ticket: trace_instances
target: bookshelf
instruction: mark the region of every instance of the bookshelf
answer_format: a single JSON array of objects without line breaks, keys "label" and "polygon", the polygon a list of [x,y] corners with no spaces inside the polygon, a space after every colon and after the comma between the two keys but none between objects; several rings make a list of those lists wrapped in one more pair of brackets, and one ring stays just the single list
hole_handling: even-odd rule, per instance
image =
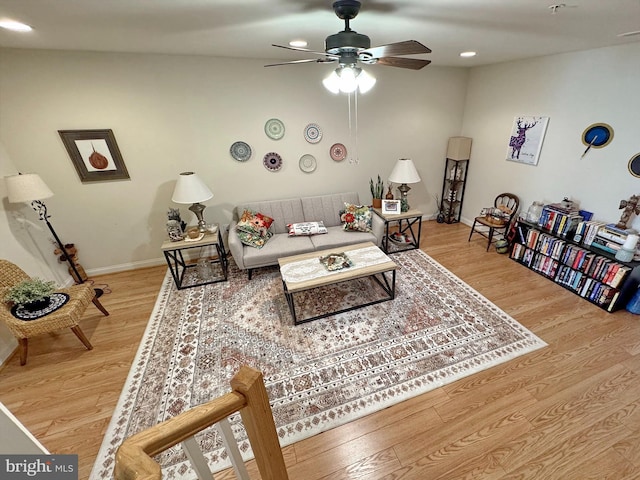
[{"label": "bookshelf", "polygon": [[442,212],[444,218],[444,222],[450,224],[460,222],[461,211],[465,188],[468,164],[469,160],[458,160],[447,158],[445,168],[441,198]]},{"label": "bookshelf", "polygon": [[640,262],[621,262],[615,259],[614,254],[574,241],[573,230],[569,229],[562,233],[556,230],[546,228],[549,223],[536,224],[518,218],[515,229],[515,237],[510,250],[510,258],[556,283],[610,313],[624,307],[637,290]]}]

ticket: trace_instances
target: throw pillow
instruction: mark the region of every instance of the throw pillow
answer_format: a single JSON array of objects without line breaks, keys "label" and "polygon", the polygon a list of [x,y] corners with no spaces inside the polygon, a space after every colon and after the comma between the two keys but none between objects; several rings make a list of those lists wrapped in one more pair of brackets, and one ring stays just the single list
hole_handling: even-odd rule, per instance
[{"label": "throw pillow", "polygon": [[318,234],[326,234],[328,231],[324,225],[322,220],[318,222],[306,222],[290,224],[287,224],[288,232],[289,236],[308,236]]},{"label": "throw pillow", "polygon": [[274,220],[265,215],[245,208],[236,226],[236,231],[240,240],[243,244],[257,248],[262,248],[267,241],[271,238],[273,234],[269,229]]},{"label": "throw pillow", "polygon": [[345,203],[345,207],[344,211],[341,211],[341,220],[343,223],[343,229],[347,231],[352,231],[371,232],[372,220],[372,215],[371,210],[368,206],[349,204],[351,203]]},{"label": "throw pillow", "polygon": [[267,235],[263,236],[258,235],[254,233],[238,230],[237,234],[241,242],[246,245],[260,249],[265,245],[268,240],[272,237],[273,233],[270,231],[267,232]]}]

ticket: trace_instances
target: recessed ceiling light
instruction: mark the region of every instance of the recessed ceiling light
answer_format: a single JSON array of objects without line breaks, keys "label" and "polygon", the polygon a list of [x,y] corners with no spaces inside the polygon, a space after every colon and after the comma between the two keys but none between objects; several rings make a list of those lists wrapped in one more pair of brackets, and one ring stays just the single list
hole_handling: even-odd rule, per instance
[{"label": "recessed ceiling light", "polygon": [[460,56],[463,57],[467,58],[468,57],[474,57],[476,54],[476,52],[472,51],[468,51],[460,53]]},{"label": "recessed ceiling light", "polygon": [[298,47],[303,48],[307,46],[308,45],[307,41],[303,40],[294,40],[289,42],[289,45],[293,47]]},{"label": "recessed ceiling light", "polygon": [[6,29],[19,32],[28,32],[32,30],[30,26],[20,22],[9,20],[0,20],[0,28]]}]

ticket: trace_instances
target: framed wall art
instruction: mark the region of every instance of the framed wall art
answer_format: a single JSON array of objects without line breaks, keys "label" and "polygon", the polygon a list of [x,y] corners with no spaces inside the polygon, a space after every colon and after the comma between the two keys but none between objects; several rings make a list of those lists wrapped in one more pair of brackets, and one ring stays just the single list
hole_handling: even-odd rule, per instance
[{"label": "framed wall art", "polygon": [[401,200],[390,200],[382,199],[382,214],[397,214],[401,213]]},{"label": "framed wall art", "polygon": [[507,154],[507,160],[535,166],[538,162],[549,118],[550,117],[530,116],[519,116],[514,118]]},{"label": "framed wall art", "polygon": [[112,129],[103,130],[58,130],[60,136],[79,176],[83,183],[115,180],[130,179],[129,175],[121,155]]}]

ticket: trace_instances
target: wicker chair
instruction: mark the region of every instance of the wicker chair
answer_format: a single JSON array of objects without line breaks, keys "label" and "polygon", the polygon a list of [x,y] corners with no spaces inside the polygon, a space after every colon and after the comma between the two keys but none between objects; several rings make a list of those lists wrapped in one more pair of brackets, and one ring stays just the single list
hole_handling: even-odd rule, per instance
[{"label": "wicker chair", "polygon": [[495,218],[491,216],[481,216],[475,217],[468,239],[469,242],[474,232],[478,233],[488,238],[487,251],[494,240],[494,234],[498,233],[502,239],[506,239],[508,230],[519,208],[519,199],[517,195],[510,193],[501,193],[495,199],[494,204],[494,208],[504,215],[499,218]]},{"label": "wicker chair", "polygon": [[70,328],[85,346],[90,351],[93,347],[80,328],[78,324],[89,304],[93,301],[103,314],[108,315],[108,313],[95,297],[95,291],[89,284],[85,283],[72,286],[58,291],[69,295],[69,301],[62,307],[38,319],[26,321],[16,318],[11,312],[10,306],[2,300],[7,292],[13,285],[30,278],[26,273],[14,264],[6,260],[0,259],[0,319],[4,321],[13,335],[17,338],[20,345],[20,365],[26,365],[28,349],[28,338],[66,328]]}]

